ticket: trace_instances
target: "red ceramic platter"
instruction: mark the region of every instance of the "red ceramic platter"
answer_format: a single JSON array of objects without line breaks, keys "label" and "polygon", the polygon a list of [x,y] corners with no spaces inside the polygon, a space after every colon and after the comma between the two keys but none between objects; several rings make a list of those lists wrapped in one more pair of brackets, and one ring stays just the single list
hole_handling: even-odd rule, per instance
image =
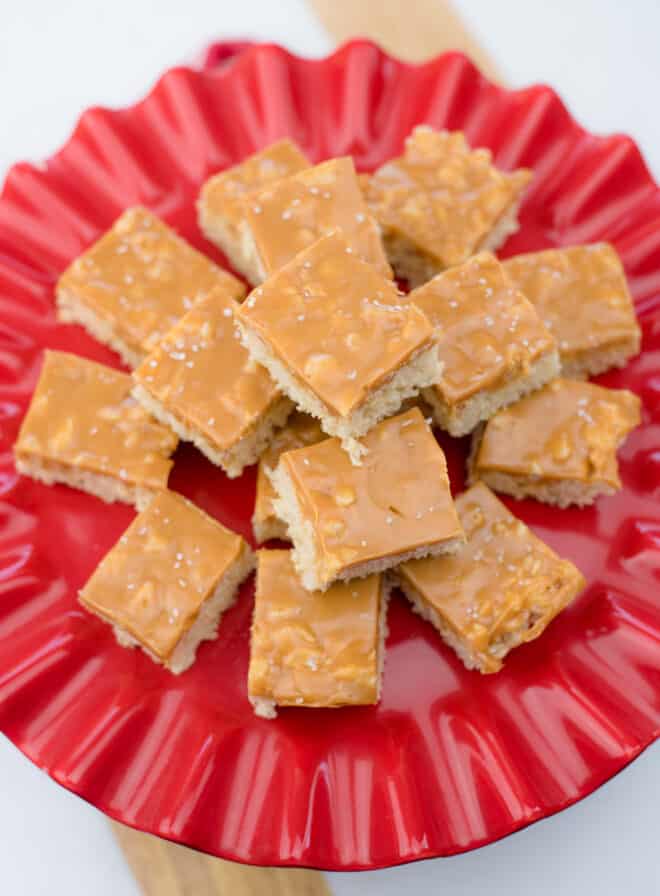
[{"label": "red ceramic platter", "polygon": [[[0,200],[0,407],[1,411],[0,638],[0,728],[23,752],[59,782],[122,822],[227,858],[258,864],[364,869],[469,850],[559,810],[593,790],[638,754],[660,731],[660,194],[632,141],[624,136],[601,138],[586,134],[547,86],[511,91],[489,84],[462,55],[448,54],[420,67],[406,66],[367,42],[354,42],[320,62],[297,58],[276,46],[256,46],[205,72],[180,67],[165,74],[144,102],[126,110],[91,109],[83,115],[69,143],[42,167],[20,164],[10,172]],[[143,202],[214,258],[218,255],[201,237],[195,222],[194,200],[205,177],[288,133],[316,160],[349,152],[364,171],[400,152],[405,134],[418,122],[465,131],[472,144],[490,146],[499,167],[530,166],[536,175],[522,212],[522,228],[502,254],[608,238],[621,254],[644,329],[643,353],[624,370],[601,378],[608,386],[633,388],[644,400],[643,423],[620,452],[624,490],[588,509],[560,511],[529,501],[509,504],[546,542],[579,565],[590,583],[583,595],[555,621],[541,639],[514,652],[500,674],[488,677],[466,671],[433,631],[398,598],[392,600],[382,703],[376,708],[283,711],[274,723],[254,718],[245,696],[252,583],[222,621],[218,641],[202,646],[196,666],[179,678],[164,672],[138,651],[120,649],[107,626],[78,607],[75,593],[132,518],[132,511],[63,487],[49,488],[16,476],[10,450],[37,376],[44,346],[63,348],[116,366],[118,360],[79,329],[56,324],[52,292],[57,275],[129,205]],[[179,451],[171,484],[230,527],[249,537],[255,474],[231,482],[187,446]],[[461,490],[465,443],[444,441],[454,488]]]}]

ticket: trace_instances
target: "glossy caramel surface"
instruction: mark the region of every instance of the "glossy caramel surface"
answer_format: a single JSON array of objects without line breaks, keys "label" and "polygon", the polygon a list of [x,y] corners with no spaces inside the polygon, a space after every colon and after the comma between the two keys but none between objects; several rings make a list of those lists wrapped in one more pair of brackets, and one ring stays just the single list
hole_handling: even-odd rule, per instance
[{"label": "glossy caramel surface", "polygon": [[153,418],[131,396],[132,381],[130,376],[101,364],[64,352],[46,350],[40,376],[27,413],[23,421],[14,450],[17,457],[28,461],[34,459],[45,465],[51,463],[119,479],[128,484],[149,489],[165,489],[172,464],[170,457],[179,442],[176,435]]},{"label": "glossy caramel surface", "polygon": [[125,630],[162,661],[166,661],[195,620],[202,605],[212,594],[224,574],[241,556],[248,547],[242,538],[224,527],[177,493],[167,491],[160,494],[140,513],[99,565],[80,593],[80,599],[84,606]]},{"label": "glossy caramel surface", "polygon": [[324,592],[308,592],[302,588],[290,559],[290,552],[285,550],[260,550],[257,554],[258,562],[248,681],[249,696],[270,698],[280,705],[327,706],[373,704],[378,700],[379,652],[379,614],[382,586],[381,576],[377,575],[347,583],[337,583]]}]

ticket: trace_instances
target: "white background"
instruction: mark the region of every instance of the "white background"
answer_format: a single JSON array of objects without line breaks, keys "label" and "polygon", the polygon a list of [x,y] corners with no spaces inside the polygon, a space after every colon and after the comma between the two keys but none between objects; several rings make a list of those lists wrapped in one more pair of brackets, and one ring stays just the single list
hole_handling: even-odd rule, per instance
[{"label": "white background", "polygon": [[[90,104],[125,105],[141,97],[165,67],[193,58],[212,38],[249,37],[278,41],[303,54],[319,55],[330,49],[330,41],[301,0],[115,0],[103,4],[90,0],[0,0],[0,180],[13,160],[44,158],[65,140],[81,111]],[[623,891],[660,893],[660,857],[657,844],[660,814],[660,745],[656,745],[600,791],[571,809],[488,848],[463,856],[369,874],[328,875],[336,896],[440,893],[464,896],[514,894],[581,896],[619,896]],[[656,110],[660,75],[660,4],[655,0],[555,0],[541,3],[516,0],[459,0],[456,5],[495,59],[504,78],[516,87],[542,80],[555,86],[581,121],[596,132],[627,131],[639,141],[656,176],[660,175],[660,116]],[[0,738],[0,859],[2,863],[2,892],[12,896],[137,896],[137,890],[102,815],[55,785]],[[401,6],[409,16],[415,4],[410,0]]]}]

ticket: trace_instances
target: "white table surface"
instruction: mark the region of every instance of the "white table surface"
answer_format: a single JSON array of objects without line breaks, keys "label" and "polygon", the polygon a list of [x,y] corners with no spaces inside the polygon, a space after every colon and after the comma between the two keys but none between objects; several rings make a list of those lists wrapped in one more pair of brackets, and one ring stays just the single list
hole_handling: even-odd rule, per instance
[{"label": "white table surface", "polygon": [[[69,133],[82,109],[92,104],[125,105],[139,98],[167,66],[190,59],[213,38],[250,37],[278,41],[303,54],[319,55],[331,48],[327,37],[301,0],[157,0],[114,0],[110,3],[81,0],[48,3],[44,0],[4,0],[0,30],[0,180],[13,160],[42,158],[56,149]],[[660,744],[653,747],[601,790],[572,808],[492,846],[467,855],[368,874],[327,875],[336,896],[442,893],[469,896],[519,893],[618,896],[624,891],[660,893],[660,857],[657,846],[660,794]],[[660,176],[660,119],[655,108],[660,75],[657,35],[660,29],[660,4],[655,0],[555,0],[551,3],[522,3],[518,0],[459,0],[457,7],[496,60],[506,81],[516,86],[544,80],[557,88],[578,118],[595,132],[627,131],[640,142],[652,170]],[[16,896],[137,896],[137,888],[101,814],[54,784],[0,737],[0,856],[3,872],[2,892]],[[414,4],[402,4],[409,14]]]}]

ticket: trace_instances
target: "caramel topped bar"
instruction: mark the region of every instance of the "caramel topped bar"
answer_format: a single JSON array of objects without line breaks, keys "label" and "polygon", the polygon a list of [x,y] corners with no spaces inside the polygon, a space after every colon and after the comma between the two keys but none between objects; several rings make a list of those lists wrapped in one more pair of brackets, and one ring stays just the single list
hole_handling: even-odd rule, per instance
[{"label": "caramel topped bar", "polygon": [[299,581],[287,550],[259,550],[255,604],[251,635],[251,649],[248,679],[248,694],[257,714],[271,718],[275,716],[275,706],[331,707],[378,703],[379,696],[387,595],[381,575],[374,575],[355,582],[334,584],[326,594],[305,592]]},{"label": "caramel topped bar", "polygon": [[345,439],[362,436],[379,419],[398,410],[403,400],[436,380],[439,372],[431,325],[421,311],[400,297],[394,284],[358,258],[339,234],[323,238],[303,252],[260,287],[253,291],[237,312],[245,344],[254,359],[266,367],[280,387],[303,410],[320,419],[325,431]]},{"label": "caramel topped bar", "polygon": [[521,169],[510,174],[501,172],[492,165],[490,150],[484,149],[470,150],[462,132],[435,132],[426,126],[419,126],[407,138],[403,156],[385,163],[372,177],[368,189],[368,202],[381,227],[389,259],[398,276],[408,279],[412,286],[418,286],[443,269],[461,263],[480,250],[494,250],[518,227],[516,217],[518,204],[531,177],[530,171]]},{"label": "caramel topped bar", "polygon": [[381,242],[378,227],[371,215],[363,197],[352,160],[346,157],[327,161],[298,173],[262,190],[253,192],[242,200],[245,219],[245,237],[253,246],[256,266],[261,270],[259,279],[263,280],[284,266],[297,254],[333,230],[340,229],[349,245],[358,256],[373,265],[383,276],[390,277],[391,273]]},{"label": "caramel topped bar", "polygon": [[272,478],[278,497],[274,502],[276,512],[286,523],[294,546],[293,561],[306,589],[323,589],[336,579],[350,579],[393,567],[408,558],[454,550],[462,543],[463,535],[451,497],[444,455],[418,408],[381,422],[365,438],[366,453],[362,466],[353,466],[337,439],[328,439],[313,446],[283,453]]},{"label": "caramel topped bar", "polygon": [[503,263],[508,275],[534,305],[558,343],[563,373],[567,376],[595,375],[613,366],[619,367],[639,351],[640,333],[622,265],[616,251],[606,242],[592,245],[548,250],[516,256]]},{"label": "caramel topped bar", "polygon": [[485,485],[478,483],[455,500],[467,541],[456,554],[450,555],[406,562],[396,571],[399,583],[417,611],[434,625],[468,668],[476,668],[483,673],[499,672],[504,657],[512,648],[538,637],[553,619],[585,586],[584,578],[570,561],[561,559],[520,521],[516,519]]},{"label": "caramel topped bar", "polygon": [[215,289],[221,289],[228,297],[239,299],[246,293],[243,284],[197,251],[154,215],[145,209],[139,207],[126,210],[104,236],[70,265],[56,284],[59,320],[81,323],[97,339],[115,349],[129,366],[135,366],[194,303]]},{"label": "caramel topped bar", "polygon": [[249,574],[253,566],[253,556],[244,540],[208,516],[193,504],[174,492],[162,492],[140,513],[99,565],[80,593],[80,601],[86,608],[114,626],[118,639],[123,646],[140,646],[153,658],[177,674],[192,664],[199,641],[215,639],[219,615],[233,602],[238,586]]},{"label": "caramel topped bar", "polygon": [[435,328],[443,372],[438,382],[424,392],[424,396],[433,408],[436,422],[455,436],[459,436],[471,431],[481,419],[486,419],[498,409],[558,375],[559,365],[554,339],[526,297],[508,278],[501,263],[490,253],[480,253],[461,265],[452,268],[410,293],[409,299],[424,312]]},{"label": "caramel topped bar", "polygon": [[260,542],[275,538],[283,539],[287,538],[286,526],[276,515],[272,502],[276,495],[267,472],[276,467],[280,456],[283,452],[315,444],[327,437],[322,431],[319,422],[314,418],[299,412],[294,412],[280,431],[275,434],[268,448],[263,454],[259,463],[257,480],[255,506],[252,521],[255,538]]},{"label": "caramel topped bar", "polygon": [[640,402],[637,396],[627,390],[612,390],[586,382],[557,379],[544,388],[501,411],[488,421],[482,433],[476,434],[470,466],[472,479],[480,478],[496,490],[520,497],[527,495],[561,506],[592,503],[598,493],[611,494],[621,487],[616,454],[617,448],[627,435],[640,421]]},{"label": "caramel topped bar", "polygon": [[17,469],[22,473],[50,484],[60,482],[80,488],[106,500],[141,503],[153,493],[165,489],[172,464],[170,457],[177,445],[177,437],[148,414],[130,395],[132,383],[130,376],[94,362],[64,352],[46,351],[40,377],[14,449]]},{"label": "caramel topped bar", "polygon": [[291,403],[277,388],[264,368],[254,364],[239,339],[233,319],[239,305],[217,289],[196,304],[167,335],[163,341],[134,372],[134,396],[161,421],[169,425],[184,439],[194,442],[211,461],[221,466],[232,477],[240,475],[244,467],[256,462],[269,441],[275,426],[283,424],[291,409]]},{"label": "caramel topped bar", "polygon": [[198,210],[200,226],[205,235],[225,253],[234,267],[246,276],[250,273],[247,267],[242,248],[242,223],[244,216],[242,197],[277,181],[310,167],[310,163],[295,143],[290,138],[285,138],[250,156],[241,163],[210,178],[203,186],[198,202]]}]

